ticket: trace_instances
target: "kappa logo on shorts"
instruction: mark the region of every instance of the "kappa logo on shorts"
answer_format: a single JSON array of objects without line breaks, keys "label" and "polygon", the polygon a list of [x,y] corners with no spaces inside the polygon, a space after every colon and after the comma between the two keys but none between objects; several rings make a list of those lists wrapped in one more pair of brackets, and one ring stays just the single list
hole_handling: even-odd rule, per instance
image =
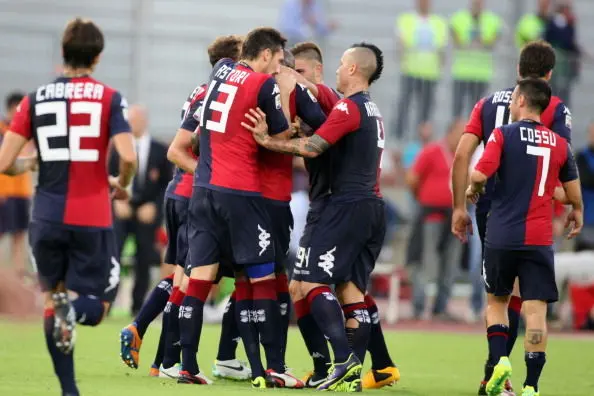
[{"label": "kappa logo on shorts", "polygon": [[482,263],[482,273],[484,282],[487,287],[491,287],[490,286],[487,280],[487,274],[485,268],[485,261],[483,258]]},{"label": "kappa logo on shorts", "polygon": [[271,244],[270,240],[271,234],[269,233],[263,228],[258,223],[259,239],[259,246],[261,249],[259,253],[260,257],[267,249],[270,245]]},{"label": "kappa logo on shorts", "polygon": [[104,292],[106,293],[111,291],[115,289],[119,284],[120,280],[120,264],[117,259],[113,256],[111,258],[111,263],[112,267],[110,271],[108,282],[108,286],[105,290]]},{"label": "kappa logo on shorts", "polygon": [[324,270],[331,278],[333,275],[332,269],[334,268],[334,260],[335,262],[334,252],[335,252],[337,248],[335,245],[335,247],[329,250],[325,253],[320,256],[319,259],[318,266]]}]

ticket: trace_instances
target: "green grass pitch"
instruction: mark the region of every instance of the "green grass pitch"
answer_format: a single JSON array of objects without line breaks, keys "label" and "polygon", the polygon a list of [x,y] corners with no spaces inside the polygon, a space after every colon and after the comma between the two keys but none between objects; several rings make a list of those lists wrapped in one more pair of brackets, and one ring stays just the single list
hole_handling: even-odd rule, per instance
[{"label": "green grass pitch", "polygon": [[[79,327],[75,363],[80,392],[85,396],[104,395],[151,396],[162,395],[195,395],[208,391],[217,396],[233,396],[252,392],[272,392],[276,395],[313,394],[311,390],[253,390],[248,383],[217,381],[212,387],[179,385],[173,381],[147,377],[154,354],[160,323],[154,323],[148,331],[141,351],[140,369],[132,370],[122,364],[119,358],[119,331],[126,323],[120,319],[112,319],[96,328]],[[413,332],[385,332],[392,355],[402,372],[401,381],[395,386],[369,392],[381,395],[423,396],[436,395],[444,396],[475,395],[482,372],[482,365],[485,354],[485,337],[481,335]],[[0,395],[59,395],[60,391],[44,344],[41,321],[36,323],[14,324],[0,321]],[[561,396],[594,395],[594,339],[576,339],[552,336],[549,343],[548,360],[541,379],[541,396]],[[295,374],[301,376],[310,368],[310,360],[298,331],[291,329],[287,362]],[[204,373],[209,376],[218,345],[219,326],[205,326],[202,336],[199,362]],[[514,384],[520,387],[525,375],[521,338],[512,359]],[[243,350],[239,348],[239,357],[243,358]]]}]

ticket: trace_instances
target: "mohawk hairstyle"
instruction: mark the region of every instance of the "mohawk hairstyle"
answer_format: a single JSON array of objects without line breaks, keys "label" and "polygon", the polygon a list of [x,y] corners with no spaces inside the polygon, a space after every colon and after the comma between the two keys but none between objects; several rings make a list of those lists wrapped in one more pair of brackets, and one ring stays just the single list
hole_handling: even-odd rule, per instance
[{"label": "mohawk hairstyle", "polygon": [[376,60],[376,68],[374,72],[369,77],[368,81],[370,85],[376,81],[380,78],[383,71],[384,65],[384,60],[382,51],[375,45],[370,43],[364,42],[352,44],[351,48],[365,48],[373,52],[375,56]]}]

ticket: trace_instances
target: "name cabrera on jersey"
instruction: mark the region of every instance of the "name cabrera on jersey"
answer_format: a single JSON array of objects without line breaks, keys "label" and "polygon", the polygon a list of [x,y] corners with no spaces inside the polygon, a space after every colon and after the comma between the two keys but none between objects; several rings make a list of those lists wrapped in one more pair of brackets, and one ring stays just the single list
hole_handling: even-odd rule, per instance
[{"label": "name cabrera on jersey", "polygon": [[258,157],[259,148],[251,133],[240,124],[246,120],[245,115],[250,109],[258,107],[265,113],[269,134],[276,134],[288,130],[289,126],[281,106],[280,91],[274,79],[268,74],[254,72],[247,64],[236,63],[230,59],[222,59],[214,66],[201,113],[200,128],[200,159],[197,173],[194,178],[194,185],[231,192],[261,195],[260,173]]},{"label": "name cabrera on jersey", "polygon": [[[511,116],[509,107],[511,103],[514,88],[507,88],[495,92],[489,96],[482,99],[476,103],[471,113],[470,118],[465,128],[465,133],[469,133],[478,137],[485,146],[494,129],[511,123]],[[541,115],[541,123],[571,143],[571,114],[569,110],[559,97],[553,95],[548,106]],[[494,178],[489,178],[485,187],[485,194],[482,194],[477,204],[477,212],[488,212],[490,208],[491,197],[493,193],[495,185]]]},{"label": "name cabrera on jersey", "polygon": [[117,91],[90,77],[86,76],[73,78],[60,77],[48,84],[43,85],[25,97],[19,105],[9,129],[29,140],[33,138],[38,149],[39,165],[39,177],[33,207],[32,221],[45,221],[60,225],[99,228],[110,228],[112,224],[111,204],[106,165],[109,139],[117,134],[131,131],[127,121],[127,102]]}]

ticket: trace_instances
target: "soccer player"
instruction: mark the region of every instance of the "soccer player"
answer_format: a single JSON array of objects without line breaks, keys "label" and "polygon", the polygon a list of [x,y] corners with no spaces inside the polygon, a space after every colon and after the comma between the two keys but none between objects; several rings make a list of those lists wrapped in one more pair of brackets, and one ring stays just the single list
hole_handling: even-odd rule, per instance
[{"label": "soccer player", "polygon": [[[286,141],[275,139],[269,135],[264,112],[252,109],[246,116],[251,123],[241,123],[244,127],[252,131],[257,142],[266,148],[279,152],[290,153],[308,158],[315,158],[330,148],[331,160],[331,194],[314,228],[305,254],[300,255],[294,279],[301,282],[301,293],[306,296],[313,317],[324,334],[328,337],[334,352],[335,362],[325,381],[318,386],[317,390],[333,390],[354,391],[360,388],[361,360],[356,356],[364,356],[369,336],[370,320],[364,298],[367,282],[381,248],[385,232],[384,204],[377,183],[384,141],[382,116],[367,92],[369,85],[380,77],[383,66],[383,58],[380,50],[374,45],[361,43],[352,46],[344,54],[337,72],[337,87],[346,97],[337,103],[324,124],[313,136]],[[339,304],[329,285],[337,285],[337,292],[343,305]],[[314,264],[310,266],[310,256]],[[346,319],[346,332],[343,314]]]},{"label": "soccer player", "polygon": [[568,201],[574,209],[568,216],[568,223],[574,224],[567,238],[575,237],[582,228],[583,206],[576,166],[569,143],[559,134],[545,127],[541,122],[541,115],[550,102],[551,90],[547,82],[541,79],[530,78],[519,81],[513,92],[510,107],[512,123],[495,129],[490,136],[483,154],[471,176],[471,184],[466,194],[474,201],[483,190],[488,179],[496,174],[497,182],[492,193],[491,210],[487,222],[484,258],[484,278],[487,291],[487,332],[490,354],[496,364],[492,375],[486,386],[486,393],[491,396],[499,395],[512,372],[507,346],[508,320],[506,312],[516,277],[519,281],[526,321],[525,358],[527,374],[521,396],[534,396],[539,394],[538,381],[546,360],[547,329],[546,322],[547,304],[557,301],[558,295],[555,278],[552,227],[552,201],[558,181],[562,182]]},{"label": "soccer player", "polygon": [[[453,164],[452,177],[454,204],[452,220],[452,232],[460,239],[465,241],[467,231],[471,226],[471,221],[466,208],[465,190],[467,185],[470,160],[475,150],[482,141],[485,145],[493,129],[509,123],[510,117],[509,107],[513,88],[508,88],[495,92],[487,97],[480,100],[475,106],[457,148]],[[537,41],[528,44],[522,49],[518,65],[518,73],[520,78],[531,77],[541,78],[548,81],[551,77],[555,62],[555,52],[547,42]],[[547,108],[541,116],[541,123],[571,142],[571,114],[559,97],[553,96]],[[476,205],[476,216],[477,226],[484,253],[484,242],[487,218],[491,205],[491,200],[495,179],[490,179],[486,185],[486,192],[482,195]],[[510,300],[508,311],[509,320],[508,351],[510,355],[516,341],[522,303],[517,287]],[[478,395],[486,395],[485,386],[491,375],[495,362],[491,358],[487,358],[484,371],[484,377],[480,384]],[[506,391],[512,391],[511,381],[506,384]]]},{"label": "soccer player", "polygon": [[[200,372],[196,358],[202,324],[204,303],[218,272],[221,260],[234,263],[236,272],[242,272],[242,276],[236,276],[236,282],[249,279],[250,287],[250,299],[242,295],[240,308],[240,291],[237,287],[237,305],[240,317],[238,324],[252,371],[253,386],[259,388],[270,386],[303,387],[303,383],[285,372],[280,343],[276,327],[280,319],[275,272],[275,251],[271,236],[271,222],[262,193],[259,162],[260,150],[250,133],[240,125],[249,108],[260,107],[266,112],[271,131],[278,139],[287,139],[293,132],[288,123],[288,95],[283,95],[271,74],[279,73],[286,39],[273,28],[257,28],[248,33],[242,45],[241,62],[224,59],[215,64],[201,111],[200,130],[200,157],[189,207],[189,258],[191,269],[188,287],[180,309],[180,328],[183,370],[178,381],[182,383],[205,384],[204,377]],[[268,370],[264,371],[259,355],[258,339],[266,351]]]},{"label": "soccer player", "polygon": [[[110,263],[116,262],[110,196],[110,185],[114,190],[114,198],[127,198],[125,187],[129,186],[136,167],[136,154],[126,115],[127,103],[118,92],[90,76],[98,62],[104,46],[102,31],[91,21],[78,18],[69,22],[62,36],[63,75],[26,96],[21,102],[0,150],[0,173],[23,171],[24,161],[13,162],[27,140],[34,139],[39,156],[39,176],[30,231],[30,240],[40,279],[45,295],[44,330],[47,346],[64,395],[78,395],[74,372],[73,353],[76,323],[93,326],[100,323],[108,306],[102,300],[102,296],[116,288],[119,275],[119,264],[110,271]],[[120,156],[120,176],[108,178],[106,168],[107,150],[111,138]]]},{"label": "soccer player", "polygon": [[[325,338],[312,316],[306,298],[300,294],[299,282],[292,280],[290,287],[295,304],[299,328],[314,364],[314,370],[306,375],[303,380],[307,387],[316,387],[325,380],[330,359],[327,343]],[[376,389],[394,383],[400,379],[400,372],[390,357],[385,341],[376,304],[372,296],[366,294],[365,301],[372,321],[370,338],[368,346],[372,361],[372,368],[364,377],[362,381],[363,389]],[[291,50],[295,57],[295,69],[309,82],[307,86],[316,92],[317,98],[325,113],[329,114],[336,103],[340,99],[340,95],[323,83],[323,59],[321,50],[318,45],[312,42],[303,42],[295,45]],[[305,164],[308,171],[310,184],[310,206],[308,214],[308,224],[304,232],[304,242],[301,246],[300,254],[304,255],[313,226],[319,218],[320,213],[330,193],[329,153],[326,152],[315,158],[305,158]]]}]

